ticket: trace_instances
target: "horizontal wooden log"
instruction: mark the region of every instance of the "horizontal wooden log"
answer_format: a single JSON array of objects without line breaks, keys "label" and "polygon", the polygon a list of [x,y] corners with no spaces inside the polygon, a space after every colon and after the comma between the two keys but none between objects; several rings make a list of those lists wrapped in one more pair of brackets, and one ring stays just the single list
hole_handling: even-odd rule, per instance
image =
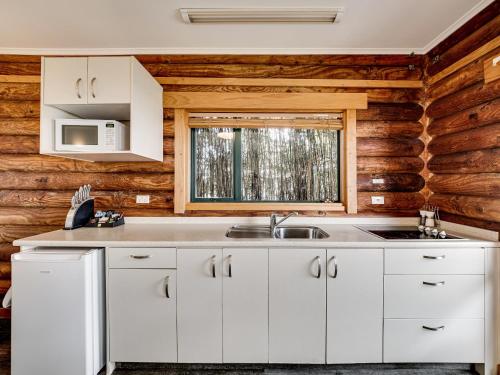
[{"label": "horizontal wooden log", "polygon": [[46,225],[63,226],[64,224],[66,215],[68,210],[65,208],[31,208],[17,207],[13,208],[9,207],[0,207],[0,225]]},{"label": "horizontal wooden log", "polygon": [[431,177],[428,182],[428,188],[435,193],[441,193],[461,195],[470,195],[496,198],[500,198],[500,173],[484,173],[480,174],[436,174]]},{"label": "horizontal wooden log", "polygon": [[392,138],[400,138],[404,137],[411,138],[417,138],[423,133],[423,126],[420,122],[402,121],[357,121],[356,127],[357,137]]},{"label": "horizontal wooden log", "polygon": [[234,85],[214,86],[202,85],[204,86],[186,85],[163,85],[164,91],[169,92],[239,92],[244,93],[248,92],[257,93],[345,93],[357,93],[362,92],[367,93],[369,102],[380,103],[399,103],[418,102],[421,98],[422,94],[422,90],[398,88],[377,88],[373,89],[355,88],[322,87],[272,86],[238,86]]},{"label": "horizontal wooden log", "polygon": [[430,204],[440,207],[441,211],[448,212],[452,214],[464,216],[476,219],[485,220],[496,222],[500,222],[500,199],[485,197],[445,194],[433,194],[429,199]]},{"label": "horizontal wooden log", "polygon": [[39,118],[40,114],[40,105],[38,101],[0,101],[0,118]]},{"label": "horizontal wooden log", "polygon": [[398,139],[386,138],[357,138],[357,155],[361,157],[366,156],[417,156],[421,154],[425,147],[424,143],[420,139],[402,138]]},{"label": "horizontal wooden log", "polygon": [[500,148],[490,149],[444,155],[440,155],[434,156],[429,160],[428,165],[429,170],[434,173],[460,173],[464,174],[471,173],[500,173]]},{"label": "horizontal wooden log", "polygon": [[423,116],[423,108],[419,105],[415,103],[407,103],[405,104],[370,104],[366,110],[356,110],[357,121],[417,121]]},{"label": "horizontal wooden log", "polygon": [[[350,66],[354,65],[361,66],[404,66],[413,65],[420,66],[423,62],[423,55],[348,55],[244,55],[200,55],[136,55],[137,59],[144,64],[232,64],[285,65],[295,66],[306,65],[329,66]],[[37,62],[30,59],[30,61],[19,61],[20,62]],[[18,62],[17,60],[4,62]]]},{"label": "horizontal wooden log", "polygon": [[[440,220],[464,225],[495,231],[500,233],[500,223],[486,220],[481,220],[473,218],[457,215],[442,211],[440,211]],[[500,234],[499,236],[497,240],[500,240]]]},{"label": "horizontal wooden log", "polygon": [[448,134],[443,136],[433,138],[429,144],[428,149],[431,154],[436,155],[450,154],[452,153],[494,148],[500,147],[500,123],[482,127],[460,132]]},{"label": "horizontal wooden log", "polygon": [[496,99],[491,101],[474,106],[463,111],[457,112],[450,115],[433,120],[428,126],[427,131],[431,136],[449,134],[490,124],[500,122],[500,99]]},{"label": "horizontal wooden log", "polygon": [[130,173],[134,172],[143,173],[165,173],[174,171],[174,160],[173,156],[164,156],[163,162],[103,162],[95,163],[50,156],[33,154],[32,155],[14,154],[0,154],[0,172],[61,172],[98,172],[121,173]]},{"label": "horizontal wooden log", "polygon": [[476,84],[437,100],[431,103],[427,108],[426,113],[429,118],[438,118],[451,115],[459,111],[462,111],[480,104],[485,103],[498,98],[500,95],[500,80],[497,80],[485,85],[481,83]]},{"label": "horizontal wooden log", "polygon": [[12,62],[15,63],[41,63],[41,56],[35,55],[25,55],[5,54],[1,54],[0,57],[0,63]]},{"label": "horizontal wooden log", "polygon": [[5,279],[9,280],[11,276],[11,265],[10,261],[0,261],[0,279],[5,280]]},{"label": "horizontal wooden log", "polygon": [[56,230],[61,229],[61,226],[47,226],[25,225],[13,225],[0,225],[0,243],[11,243],[17,239],[23,238]]},{"label": "horizontal wooden log", "polygon": [[40,85],[33,83],[4,83],[0,82],[0,100],[40,100]]},{"label": "horizontal wooden log", "polygon": [[[11,281],[9,280],[0,280],[0,294],[1,296],[5,295],[10,287],[11,283]],[[5,347],[1,349],[1,353],[0,354],[4,356],[4,358],[9,358],[8,354],[10,351],[8,347],[6,349]],[[8,314],[9,313],[5,312],[1,314],[7,316]]]},{"label": "horizontal wooden log", "polygon": [[[362,212],[367,211],[382,212],[404,210],[416,210],[422,207],[425,202],[424,196],[420,193],[392,192],[378,192],[375,194],[372,192],[358,192],[358,211]],[[371,202],[371,197],[375,195],[384,196],[384,205],[373,205]]]},{"label": "horizontal wooden log", "polygon": [[9,261],[11,260],[11,256],[12,254],[20,251],[20,248],[14,246],[10,243],[0,243],[0,261],[5,262],[5,261]]},{"label": "horizontal wooden log", "polygon": [[0,135],[29,135],[38,136],[39,134],[40,123],[39,119],[20,119],[18,118],[14,119],[0,119]]},{"label": "horizontal wooden log", "polygon": [[166,155],[173,155],[175,151],[174,148],[174,138],[164,138],[163,145],[163,153]]},{"label": "horizontal wooden log", "polygon": [[[162,191],[157,192],[153,191],[92,191],[91,194],[95,199],[96,209],[102,209],[106,210],[113,209],[132,208],[165,209],[173,207],[173,193]],[[0,190],[0,207],[17,207],[60,208],[69,208],[74,191],[32,190]],[[140,194],[145,194],[150,196],[150,204],[136,204],[136,196]]]},{"label": "horizontal wooden log", "polygon": [[418,157],[358,157],[357,162],[357,172],[363,174],[386,173],[418,173],[424,168],[424,161]]},{"label": "horizontal wooden log", "polygon": [[[358,174],[357,179],[357,187],[358,191],[367,192],[418,192],[425,186],[425,179],[420,175],[415,173],[411,174],[400,173],[398,174]],[[374,179],[384,181],[380,183],[373,183]]]},{"label": "horizontal wooden log", "polygon": [[379,67],[373,66],[369,67],[361,66],[329,66],[307,65],[291,66],[260,64],[160,64],[144,64],[144,66],[154,77],[221,77],[234,78],[238,77],[243,78],[300,78],[339,79],[400,80],[398,79],[415,80],[420,80],[422,77],[422,70],[419,66],[412,70],[407,67]]},{"label": "horizontal wooden log", "polygon": [[167,120],[169,119],[163,121],[163,136],[166,137],[173,137],[175,136],[174,127],[174,121],[172,120]]},{"label": "horizontal wooden log", "polygon": [[0,62],[0,75],[41,75],[41,63],[35,63],[13,62]]},{"label": "horizontal wooden log", "polygon": [[80,186],[86,184],[91,184],[95,189],[102,190],[112,190],[167,191],[172,191],[174,184],[174,178],[173,174],[167,173],[133,174],[127,173],[116,174],[106,173],[35,173],[9,172],[2,172],[0,175],[0,189],[35,190],[65,190],[76,189]]},{"label": "horizontal wooden log", "polygon": [[468,35],[464,35],[463,39],[459,40],[453,45],[446,50],[440,52],[438,62],[431,64],[427,67],[427,73],[431,76],[435,74],[459,60],[475,50],[487,42],[498,36],[498,30],[500,30],[500,17],[497,16],[473,32]]},{"label": "horizontal wooden log", "polygon": [[461,90],[467,87],[482,81],[484,72],[483,65],[483,59],[479,59],[450,75],[435,83],[428,88],[426,92],[428,98],[432,101]]},{"label": "horizontal wooden log", "polygon": [[2,153],[7,154],[39,154],[39,136],[18,136],[2,135],[0,138],[0,149]]}]

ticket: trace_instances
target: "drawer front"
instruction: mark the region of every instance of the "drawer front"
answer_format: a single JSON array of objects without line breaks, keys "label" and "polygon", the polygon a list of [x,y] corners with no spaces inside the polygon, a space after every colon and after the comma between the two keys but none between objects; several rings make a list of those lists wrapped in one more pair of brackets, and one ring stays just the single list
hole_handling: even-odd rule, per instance
[{"label": "drawer front", "polygon": [[108,268],[176,268],[176,248],[107,248],[108,260]]},{"label": "drawer front", "polygon": [[[423,362],[474,363],[484,363],[484,320],[479,319],[384,319],[384,362],[388,363],[399,362],[410,362],[414,363]],[[430,328],[444,327],[435,331],[423,328],[424,326]]]},{"label": "drawer front", "polygon": [[430,248],[432,249],[385,249],[385,274],[484,274],[484,249],[480,248],[448,249]]},{"label": "drawer front", "polygon": [[480,319],[484,318],[484,275],[385,275],[384,280],[384,293],[385,299],[384,318],[476,318]]}]

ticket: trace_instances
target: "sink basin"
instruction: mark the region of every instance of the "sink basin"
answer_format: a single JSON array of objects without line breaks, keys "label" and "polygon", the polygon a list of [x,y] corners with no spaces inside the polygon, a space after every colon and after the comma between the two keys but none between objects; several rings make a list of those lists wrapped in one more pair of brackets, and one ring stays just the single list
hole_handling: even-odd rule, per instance
[{"label": "sink basin", "polygon": [[[319,227],[311,226],[281,226],[276,229],[276,239],[318,239],[327,238],[330,236]],[[230,228],[226,233],[226,237],[231,238],[265,238],[269,239],[272,238],[271,231],[269,226],[243,226],[237,225]]]}]

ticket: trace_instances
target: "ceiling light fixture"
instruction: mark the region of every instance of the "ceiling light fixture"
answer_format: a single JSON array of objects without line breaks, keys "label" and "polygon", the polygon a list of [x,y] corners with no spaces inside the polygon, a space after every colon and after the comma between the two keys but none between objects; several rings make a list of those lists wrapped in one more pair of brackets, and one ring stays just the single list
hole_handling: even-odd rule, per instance
[{"label": "ceiling light fixture", "polygon": [[178,10],[185,23],[335,23],[339,21],[344,8],[263,8],[259,9],[243,8],[182,8]]}]

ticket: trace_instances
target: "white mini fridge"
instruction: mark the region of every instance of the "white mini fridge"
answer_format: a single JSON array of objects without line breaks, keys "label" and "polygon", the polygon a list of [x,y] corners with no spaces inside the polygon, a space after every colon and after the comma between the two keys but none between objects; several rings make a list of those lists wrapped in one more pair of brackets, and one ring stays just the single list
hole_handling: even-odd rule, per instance
[{"label": "white mini fridge", "polygon": [[41,248],[12,255],[12,332],[11,375],[96,375],[105,364],[104,273],[104,249],[59,249]]}]

